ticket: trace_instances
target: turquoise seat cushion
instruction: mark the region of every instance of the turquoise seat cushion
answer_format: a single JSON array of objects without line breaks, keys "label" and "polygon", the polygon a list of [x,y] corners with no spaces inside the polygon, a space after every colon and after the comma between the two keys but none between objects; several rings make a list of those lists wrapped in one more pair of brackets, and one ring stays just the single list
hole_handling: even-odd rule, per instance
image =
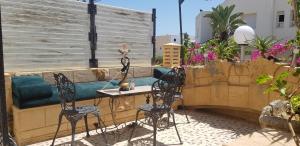
[{"label": "turquoise seat cushion", "polygon": [[[95,82],[81,83],[77,83],[75,84],[76,92],[76,99],[77,101],[84,100],[92,99],[96,97],[96,90],[105,89],[109,89],[118,88],[118,86],[115,86],[109,82],[105,81],[99,81]],[[27,102],[21,102],[18,100],[14,103],[16,106],[22,109],[36,107],[48,105],[58,104],[60,103],[59,94],[56,86],[52,86],[51,88],[53,93],[51,97],[43,99],[26,101]]]},{"label": "turquoise seat cushion", "polygon": [[109,82],[105,81],[97,81],[95,82],[81,83],[77,83],[75,84],[76,90],[76,95],[77,100],[82,100],[95,98],[96,96],[96,90],[107,89],[119,88],[116,86]]},{"label": "turquoise seat cushion", "polygon": [[153,73],[153,77],[158,79],[162,77],[161,76],[166,74],[172,69],[163,67],[156,67],[158,68],[154,68]]},{"label": "turquoise seat cushion", "polygon": [[135,86],[143,86],[150,85],[151,86],[154,82],[158,80],[157,78],[151,77],[143,77],[139,78],[135,78],[133,79],[135,84]]},{"label": "turquoise seat cushion", "polygon": [[35,100],[44,98],[48,98],[52,96],[52,92],[51,87],[41,76],[36,75],[33,75],[29,76],[18,76],[12,77],[12,91],[14,99],[19,100],[22,102],[30,100]]}]

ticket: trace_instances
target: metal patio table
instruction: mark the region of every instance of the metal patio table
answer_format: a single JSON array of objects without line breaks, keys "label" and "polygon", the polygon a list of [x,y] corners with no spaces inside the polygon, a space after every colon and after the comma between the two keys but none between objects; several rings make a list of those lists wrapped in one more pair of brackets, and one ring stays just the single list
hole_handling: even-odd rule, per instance
[{"label": "metal patio table", "polygon": [[116,114],[114,107],[115,100],[116,100],[121,97],[127,96],[142,95],[146,95],[147,100],[146,101],[148,104],[150,101],[150,96],[147,94],[151,93],[151,87],[153,86],[148,85],[146,86],[136,86],[133,90],[125,91],[119,91],[119,89],[110,89],[98,90],[96,91],[99,96],[97,97],[102,98],[109,97],[109,105],[113,122],[114,126],[118,129],[118,125],[115,118]]}]

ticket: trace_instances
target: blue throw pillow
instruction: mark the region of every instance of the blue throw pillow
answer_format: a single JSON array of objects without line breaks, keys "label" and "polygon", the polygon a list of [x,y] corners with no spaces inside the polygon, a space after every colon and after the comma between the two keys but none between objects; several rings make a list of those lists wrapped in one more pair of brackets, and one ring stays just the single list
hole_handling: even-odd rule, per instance
[{"label": "blue throw pillow", "polygon": [[19,100],[22,102],[32,100],[38,99],[42,99],[51,97],[53,93],[52,94],[52,89],[50,85],[45,83],[41,83],[39,84],[24,85],[19,87],[18,86],[18,91],[20,96]]},{"label": "blue throw pillow", "polygon": [[[24,100],[26,101],[30,99],[30,100],[32,99],[41,98],[45,98],[44,93],[43,93],[41,97],[29,97],[31,96],[23,91],[23,89],[20,89],[18,88],[23,88],[23,87],[31,92],[39,92],[40,94],[40,91],[34,89],[35,87],[32,85],[41,86],[42,83],[43,84],[42,87],[36,87],[36,88],[45,89],[46,89],[48,93],[46,94],[48,95],[50,94],[49,91],[47,84],[41,76],[37,75],[32,75],[28,76],[16,76],[12,77],[12,90],[14,99],[20,100],[20,102]],[[25,98],[23,99],[20,93],[21,90],[22,90],[22,94],[25,95]],[[52,91],[51,91],[51,95],[52,95]],[[32,93],[35,94],[37,93]],[[50,88],[51,90],[51,86]],[[44,92],[43,90],[42,92]]]},{"label": "blue throw pillow", "polygon": [[41,76],[37,75],[31,75],[29,76],[16,76],[12,77],[12,86],[15,87],[24,85],[28,85],[32,84],[41,83],[45,82],[43,78]]}]

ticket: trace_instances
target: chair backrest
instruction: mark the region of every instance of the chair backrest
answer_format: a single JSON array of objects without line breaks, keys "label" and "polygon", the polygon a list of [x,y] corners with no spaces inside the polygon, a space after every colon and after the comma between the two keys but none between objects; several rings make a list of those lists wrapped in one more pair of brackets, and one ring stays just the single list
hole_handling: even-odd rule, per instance
[{"label": "chair backrest", "polygon": [[67,78],[64,74],[60,73],[56,74],[54,74],[54,77],[56,81],[56,85],[58,89],[59,97],[61,102],[61,106],[63,110],[75,110],[76,92],[75,84]]},{"label": "chair backrest", "polygon": [[[177,75],[176,70],[173,69],[170,71],[152,84],[152,92],[151,92],[153,100],[153,107],[154,111],[156,109],[164,110],[162,109],[168,110],[172,107],[171,106],[175,99],[174,98],[175,92],[176,94],[177,84]],[[160,101],[162,101],[161,105],[157,103]],[[159,105],[160,107],[157,106]]]},{"label": "chair backrest", "polygon": [[182,67],[178,68],[175,68],[177,75],[177,92],[180,92],[181,93],[183,88],[185,84],[186,75],[185,71],[186,70]]}]

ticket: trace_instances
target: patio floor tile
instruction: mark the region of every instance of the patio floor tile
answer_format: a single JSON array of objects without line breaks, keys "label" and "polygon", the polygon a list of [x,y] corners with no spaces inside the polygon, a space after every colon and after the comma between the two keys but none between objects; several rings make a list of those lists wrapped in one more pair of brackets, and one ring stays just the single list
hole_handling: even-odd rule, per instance
[{"label": "patio floor tile", "polygon": [[[238,138],[254,132],[260,129],[258,125],[251,123],[238,119],[230,117],[203,111],[199,110],[189,111],[188,114],[191,122],[187,123],[184,115],[182,111],[177,111],[175,116],[179,132],[183,142],[182,146],[220,146],[223,144],[231,142]],[[131,129],[130,127],[125,127],[120,130],[123,134],[120,136],[115,136],[114,129],[109,131],[107,135],[108,139],[110,145],[117,146],[126,146],[130,145],[137,146],[143,146],[152,145],[153,136],[152,131],[152,127],[147,125],[138,126],[135,133],[134,132],[134,137],[130,143],[127,142]],[[158,131],[157,138],[157,145],[161,146],[168,145],[172,145],[176,146],[180,145],[174,128],[172,125],[168,128],[163,128]],[[85,137],[86,133],[81,133],[76,135],[76,141],[78,146],[99,146],[104,145],[102,136],[98,134],[95,130],[90,131],[91,137],[87,138]],[[58,138],[54,144],[61,146],[69,145],[71,139],[71,135],[66,137]],[[52,142],[51,140],[30,145],[31,146],[49,146]],[[167,122],[162,122],[162,128]],[[166,121],[166,119],[162,121]]]}]

